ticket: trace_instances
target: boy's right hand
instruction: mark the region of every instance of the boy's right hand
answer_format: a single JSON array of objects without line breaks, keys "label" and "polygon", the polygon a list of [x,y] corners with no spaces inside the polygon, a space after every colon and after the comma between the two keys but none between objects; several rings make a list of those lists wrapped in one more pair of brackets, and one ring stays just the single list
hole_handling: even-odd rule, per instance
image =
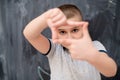
[{"label": "boy's right hand", "polygon": [[51,11],[47,20],[47,23],[50,28],[52,32],[52,35],[53,43],[56,38],[57,40],[57,35],[56,31],[58,31],[56,29],[61,26],[65,25],[67,21],[67,19],[63,12],[58,8],[53,8],[55,9],[51,9]]}]

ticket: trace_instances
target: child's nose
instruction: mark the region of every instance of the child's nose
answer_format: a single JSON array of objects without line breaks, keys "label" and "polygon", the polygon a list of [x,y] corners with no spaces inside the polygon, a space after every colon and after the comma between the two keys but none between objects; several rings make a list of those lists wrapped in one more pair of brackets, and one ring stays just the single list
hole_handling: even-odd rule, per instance
[{"label": "child's nose", "polygon": [[73,39],[73,36],[69,33],[67,37],[69,39]]}]

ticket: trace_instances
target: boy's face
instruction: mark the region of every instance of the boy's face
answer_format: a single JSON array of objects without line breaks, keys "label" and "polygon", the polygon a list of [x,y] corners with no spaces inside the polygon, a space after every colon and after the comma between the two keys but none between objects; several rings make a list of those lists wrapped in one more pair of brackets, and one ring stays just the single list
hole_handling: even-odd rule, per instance
[{"label": "boy's face", "polygon": [[[59,27],[57,33],[58,31],[58,39],[80,39],[82,36],[82,27],[80,26],[74,26],[67,25]],[[76,21],[80,21],[78,17],[74,17],[67,20]]]}]

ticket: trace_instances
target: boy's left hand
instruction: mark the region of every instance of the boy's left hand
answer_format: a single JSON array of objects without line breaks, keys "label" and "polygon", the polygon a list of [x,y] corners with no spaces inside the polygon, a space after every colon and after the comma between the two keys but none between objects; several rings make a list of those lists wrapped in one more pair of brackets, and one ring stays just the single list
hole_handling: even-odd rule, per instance
[{"label": "boy's left hand", "polygon": [[93,46],[93,44],[88,31],[88,22],[78,22],[80,23],[76,22],[78,23],[73,22],[69,22],[70,25],[78,25],[82,24],[84,26],[81,26],[83,30],[83,37],[79,39],[56,39],[56,41],[55,42],[63,45],[68,49],[71,54],[71,56],[73,59],[86,60],[88,59],[86,58],[88,58],[93,55],[91,54],[95,52],[92,51],[96,51]]}]

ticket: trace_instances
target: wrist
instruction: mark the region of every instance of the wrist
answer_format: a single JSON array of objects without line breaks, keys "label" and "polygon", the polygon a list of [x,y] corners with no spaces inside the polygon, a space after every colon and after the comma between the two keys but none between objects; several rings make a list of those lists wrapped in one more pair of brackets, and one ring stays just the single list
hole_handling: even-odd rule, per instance
[{"label": "wrist", "polygon": [[[47,21],[48,19],[47,12],[45,12],[45,13],[39,16],[39,21],[41,21],[39,24],[41,25],[42,24],[41,28],[44,28],[40,31],[42,31],[48,27]],[[42,22],[42,23],[41,24],[41,22]]]},{"label": "wrist", "polygon": [[86,61],[88,61],[89,63],[93,63],[97,60],[95,59],[99,57],[99,51],[98,50],[93,48],[93,50],[92,48],[89,52],[89,55],[87,56]]}]

